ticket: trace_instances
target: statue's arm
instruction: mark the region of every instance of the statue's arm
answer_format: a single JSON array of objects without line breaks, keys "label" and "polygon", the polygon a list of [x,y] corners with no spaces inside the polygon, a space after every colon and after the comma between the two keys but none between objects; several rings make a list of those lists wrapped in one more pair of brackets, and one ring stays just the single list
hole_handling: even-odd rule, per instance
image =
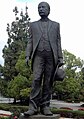
[{"label": "statue's arm", "polygon": [[58,62],[60,66],[63,65],[63,58],[62,51],[61,42],[60,29],[60,24],[58,22],[58,31],[57,38],[58,36],[57,41],[57,46],[58,44],[57,49],[58,47],[57,51],[58,49]]}]

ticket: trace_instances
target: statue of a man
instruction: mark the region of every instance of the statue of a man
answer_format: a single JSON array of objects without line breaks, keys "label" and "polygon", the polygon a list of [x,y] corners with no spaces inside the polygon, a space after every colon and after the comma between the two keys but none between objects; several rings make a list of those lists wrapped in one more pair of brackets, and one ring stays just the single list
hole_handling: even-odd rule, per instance
[{"label": "statue of a man", "polygon": [[38,107],[40,107],[40,112],[44,115],[50,116],[53,115],[51,111],[50,110],[49,105],[50,107],[50,101],[52,89],[52,78],[54,70],[59,62],[60,67],[63,63],[63,61],[61,45],[60,32],[60,27],[59,23],[52,21],[48,18],[48,16],[50,12],[50,7],[48,3],[46,2],[40,2],[38,6],[38,12],[41,18],[40,20],[30,23],[29,36],[26,53],[26,60],[27,64],[28,64],[29,59],[33,59],[32,60],[33,78],[32,89],[30,96],[29,109],[27,112],[24,112],[24,115],[29,116],[34,115],[38,113]]}]

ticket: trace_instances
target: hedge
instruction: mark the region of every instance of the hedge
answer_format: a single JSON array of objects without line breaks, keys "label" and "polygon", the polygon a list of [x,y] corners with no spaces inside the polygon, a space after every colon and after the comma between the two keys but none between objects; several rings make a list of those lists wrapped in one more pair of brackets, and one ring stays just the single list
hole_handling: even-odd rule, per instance
[{"label": "hedge", "polygon": [[[84,119],[84,110],[71,110],[67,108],[68,109],[62,109],[64,108],[59,109],[55,108],[51,108],[51,110],[53,113],[54,114],[60,114],[61,118],[62,117],[75,118],[73,117],[78,118],[83,118]],[[0,110],[3,110],[12,112],[14,115],[19,116],[21,112],[22,114],[23,112],[28,110],[28,106],[23,106],[11,104],[2,104],[1,102],[0,106]],[[2,118],[0,118],[0,119],[4,119]]]},{"label": "hedge", "polygon": [[53,108],[50,110],[54,113],[52,114],[60,114],[61,117],[76,118],[77,117],[78,118],[79,117],[84,119],[84,111],[80,110],[74,110],[60,109]]},{"label": "hedge", "polygon": [[28,106],[23,106],[11,104],[5,104],[1,103],[0,106],[0,110],[3,110],[13,112],[15,110],[19,111],[18,110],[21,112],[27,111],[28,110]]}]

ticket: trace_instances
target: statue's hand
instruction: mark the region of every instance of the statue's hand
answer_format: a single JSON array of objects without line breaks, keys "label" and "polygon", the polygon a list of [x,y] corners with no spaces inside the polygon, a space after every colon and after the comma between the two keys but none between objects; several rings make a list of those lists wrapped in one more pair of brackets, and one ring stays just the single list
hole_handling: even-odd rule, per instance
[{"label": "statue's hand", "polygon": [[28,67],[29,57],[26,57],[26,63]]},{"label": "statue's hand", "polygon": [[63,59],[61,58],[59,59],[58,60],[58,65],[60,68],[63,64],[64,65]]}]

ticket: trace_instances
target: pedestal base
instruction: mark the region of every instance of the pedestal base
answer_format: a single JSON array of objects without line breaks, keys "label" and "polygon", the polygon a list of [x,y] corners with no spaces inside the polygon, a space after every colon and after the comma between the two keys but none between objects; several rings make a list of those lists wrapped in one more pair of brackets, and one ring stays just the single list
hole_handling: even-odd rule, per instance
[{"label": "pedestal base", "polygon": [[60,115],[58,114],[53,114],[53,116],[48,116],[42,115],[40,114],[27,117],[26,118],[23,114],[21,115],[20,115],[19,119],[59,119],[60,117]]}]

